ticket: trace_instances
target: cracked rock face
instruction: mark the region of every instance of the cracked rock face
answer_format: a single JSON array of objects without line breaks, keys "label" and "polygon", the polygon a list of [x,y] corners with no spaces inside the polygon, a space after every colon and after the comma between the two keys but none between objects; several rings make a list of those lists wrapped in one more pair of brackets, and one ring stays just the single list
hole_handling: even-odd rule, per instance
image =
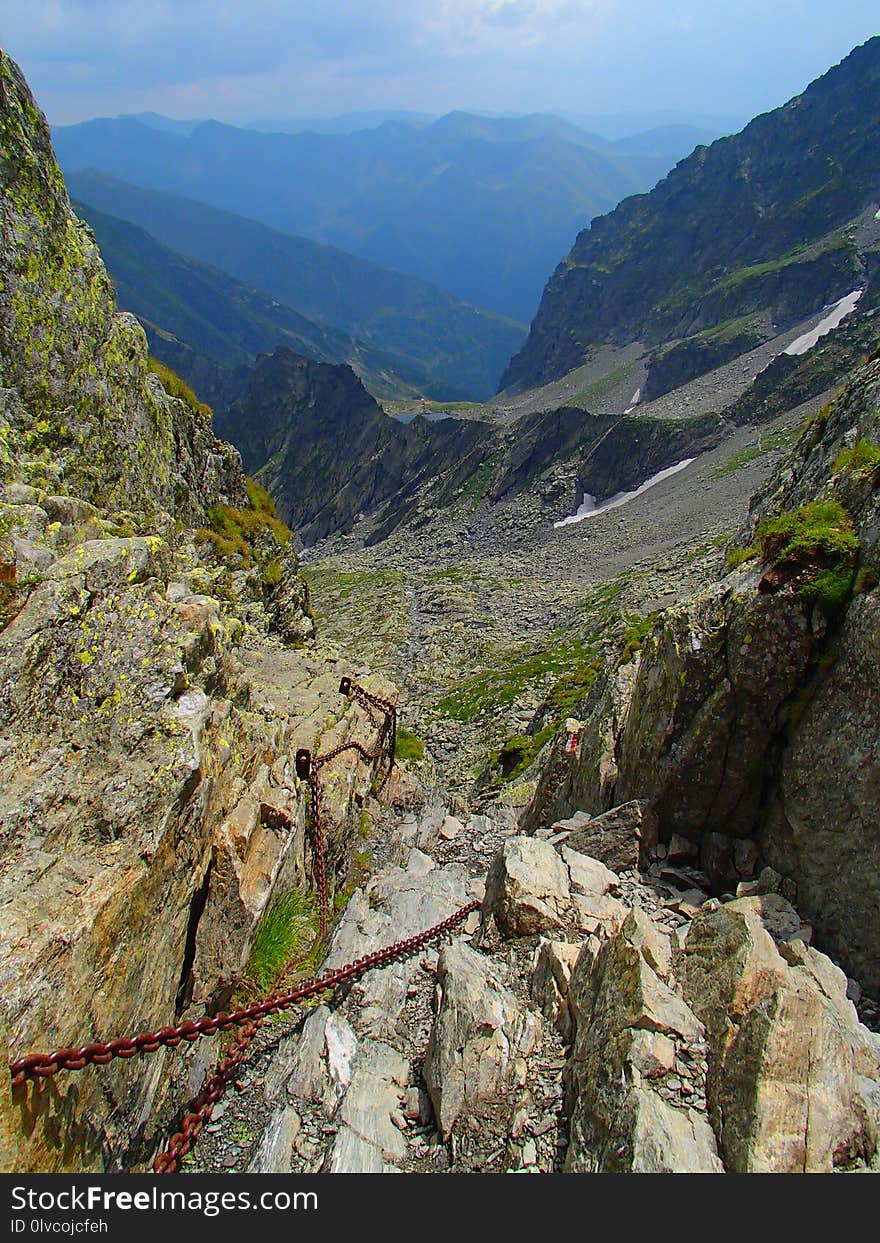
[{"label": "cracked rock face", "polygon": [[880,1072],[880,1042],[858,1023],[853,1005],[846,998],[846,978],[822,956],[799,941],[778,949],[764,925],[759,898],[750,898],[699,914],[686,941],[681,969],[685,996],[705,1023],[710,1050],[708,1090],[709,1107],[727,1170],[738,1172],[827,1172],[838,1166],[875,1158],[880,1119],[875,1093],[859,1080],[864,1075],[875,1084]]},{"label": "cracked rock face", "polygon": [[495,965],[458,941],[442,949],[437,970],[440,999],[437,1017],[426,1052],[424,1074],[441,1134],[448,1136],[458,1121],[473,1117],[497,1127],[513,1111],[516,1089],[525,1084],[525,1060],[535,1046],[540,1030],[539,1018],[522,1008],[503,981]]},{"label": "cracked rock face", "polygon": [[761,591],[762,570],[753,558],[698,596],[661,614],[638,657],[622,668],[610,665],[579,710],[585,722],[575,762],[561,762],[556,745],[521,824],[530,830],[550,825],[578,829],[568,843],[591,853],[582,836],[610,806],[639,799],[658,823],[660,842],[679,851],[688,846],[721,895],[769,863],[781,875],[788,899],[797,896],[800,915],[814,925],[817,937],[874,995],[880,988],[880,731],[880,685],[876,655],[880,647],[880,496],[876,467],[853,465],[846,453],[880,443],[880,358],[874,357],[855,372],[837,396],[806,426],[787,463],[756,497],[741,544],[753,544],[760,519],[819,501],[835,501],[849,514],[860,545],[852,596],[840,615],[828,617],[792,584]]},{"label": "cracked rock face", "polygon": [[[0,847],[0,903],[4,911],[0,1037],[14,1056],[156,1028],[226,1005],[246,965],[257,924],[276,890],[311,886],[305,798],[287,760],[295,747],[370,737],[373,728],[360,710],[339,701],[340,662],[292,652],[269,633],[300,644],[313,631],[293,548],[284,553],[273,535],[264,557],[277,556],[282,581],[263,584],[258,567],[227,574],[206,563],[192,527],[204,527],[209,506],[248,504],[239,454],[214,436],[208,409],[172,398],[148,367],[146,340],[134,317],[117,313],[112,287],[89,230],[73,216],[46,126],[16,65],[0,52]],[[208,1046],[113,1063],[95,1073],[24,1085],[0,1109],[14,1139],[8,1164],[39,1171],[115,1169],[143,1157],[181,1102],[197,1091],[212,1056]],[[357,827],[355,800],[369,793],[372,770],[350,755],[329,765],[326,811],[328,874],[345,873]],[[293,1120],[280,1120],[271,1150],[283,1153],[292,1141]]]}]

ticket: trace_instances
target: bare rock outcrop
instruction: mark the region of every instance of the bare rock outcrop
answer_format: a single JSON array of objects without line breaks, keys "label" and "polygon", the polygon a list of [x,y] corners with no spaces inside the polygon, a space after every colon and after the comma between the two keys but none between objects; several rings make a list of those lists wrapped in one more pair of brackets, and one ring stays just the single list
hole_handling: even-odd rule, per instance
[{"label": "bare rock outcrop", "polygon": [[859,1024],[852,1003],[846,999],[846,977],[824,957],[799,941],[778,948],[762,922],[760,900],[753,897],[699,913],[690,929],[681,965],[684,994],[706,1026],[709,1049],[708,1103],[727,1170],[738,1172],[826,1172],[855,1164],[872,1165],[876,1159],[880,1120],[875,1093],[880,1071],[880,1041]]},{"label": "bare rock outcrop", "polygon": [[769,864],[781,875],[785,894],[814,927],[817,939],[875,996],[880,988],[880,833],[876,811],[880,798],[880,685],[876,655],[880,641],[880,486],[880,358],[875,352],[827,406],[808,421],[788,460],[757,497],[735,558],[742,564],[698,596],[661,614],[638,656],[620,669],[613,659],[578,711],[583,723],[578,753],[562,760],[556,743],[520,824],[531,832],[577,813],[585,831],[608,809],[640,799],[656,819],[661,843],[686,842],[721,895]]},{"label": "bare rock outcrop", "polygon": [[[132,316],[117,314],[112,288],[89,229],[73,216],[46,125],[15,63],[0,52],[0,717],[0,902],[4,911],[0,1011],[13,1056],[153,1029],[223,1008],[242,977],[259,920],[276,893],[313,885],[312,844],[307,833],[307,793],[291,767],[293,750],[373,737],[374,726],[362,709],[339,695],[340,662],[281,646],[305,641],[315,632],[294,548],[258,493],[249,494],[238,453],[212,432],[210,411],[191,395],[172,397],[150,367],[144,333]],[[39,1171],[119,1169],[148,1158],[180,1104],[194,1094],[217,1051],[216,1041],[25,1084],[2,1113],[12,1132],[1,1158],[6,1168]],[[349,753],[326,767],[325,827],[330,890],[346,875],[363,801],[379,772]],[[212,513],[234,525],[229,540],[212,524]]]},{"label": "bare rock outcrop", "polygon": [[500,975],[498,967],[485,957],[457,941],[441,950],[438,966],[439,1008],[426,1053],[424,1075],[442,1136],[448,1136],[457,1122],[476,1118],[487,1128],[503,1136],[516,1105],[516,1093],[526,1082],[526,1060],[536,1043],[540,1030],[539,1019],[520,1005]]}]

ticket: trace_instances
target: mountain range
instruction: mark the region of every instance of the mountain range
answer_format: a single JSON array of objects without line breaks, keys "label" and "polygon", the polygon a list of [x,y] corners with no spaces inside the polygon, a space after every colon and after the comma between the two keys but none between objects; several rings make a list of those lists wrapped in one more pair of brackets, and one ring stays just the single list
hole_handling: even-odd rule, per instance
[{"label": "mountain range", "polygon": [[[334,361],[352,361],[376,394],[403,393],[417,389],[437,399],[490,396],[508,359],[525,338],[525,326],[475,308],[424,281],[382,267],[329,246],[281,233],[257,222],[175,195],[140,189],[103,174],[87,172],[68,175],[69,190],[96,229],[110,269],[119,284],[122,304],[181,337],[192,347],[227,365],[238,359],[206,348],[201,329],[197,340],[179,318],[196,272],[202,288],[209,283],[214,301],[202,298],[202,318],[224,331],[246,301],[254,312],[258,303],[260,349],[270,350],[292,330],[311,346],[296,346],[309,356]],[[248,288],[236,290],[199,266],[207,265]],[[263,334],[276,322],[279,329],[269,340]],[[161,247],[175,254],[155,261]],[[153,257],[147,265],[139,259],[148,249]],[[227,304],[228,296],[238,303],[234,313]],[[159,280],[169,287],[157,297]],[[139,228],[124,230],[123,219]]]},{"label": "mountain range", "polygon": [[265,133],[207,121],[189,131],[187,122],[170,123],[161,129],[133,118],[102,119],[54,130],[53,141],[65,175],[95,168],[141,187],[181,194],[260,222],[275,229],[336,246],[382,265],[423,278],[473,304],[528,323],[547,277],[579,228],[627,195],[646,190],[695,144],[692,128],[667,129],[643,142],[611,143],[555,116],[496,118],[453,112],[425,126],[393,121],[352,133]]},{"label": "mountain range", "polygon": [[548,283],[525,345],[504,374],[503,386],[525,388],[559,378],[583,362],[597,346],[640,344],[654,352],[647,386],[655,395],[752,347],[866,284],[880,263],[880,232],[876,218],[880,187],[880,36],[861,46],[785,106],[756,118],[740,133],[696,150],[646,195],[630,197],[582,231]]}]

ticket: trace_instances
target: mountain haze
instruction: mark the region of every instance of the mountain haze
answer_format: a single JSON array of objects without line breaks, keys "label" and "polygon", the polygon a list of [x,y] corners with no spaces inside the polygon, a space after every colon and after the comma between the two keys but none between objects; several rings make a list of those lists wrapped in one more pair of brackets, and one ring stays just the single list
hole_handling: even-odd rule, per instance
[{"label": "mountain haze", "polygon": [[[454,396],[485,397],[493,391],[503,369],[524,338],[524,326],[479,310],[424,281],[379,266],[329,246],[279,232],[254,221],[179,196],[139,188],[98,173],[88,171],[67,176],[72,195],[104,214],[133,222],[169,249],[222,271],[312,320],[358,340],[364,347],[389,357],[396,373],[403,377],[422,376],[421,384],[429,395],[439,398]],[[349,356],[342,350],[332,360],[343,361]]]},{"label": "mountain haze", "polygon": [[628,194],[649,188],[669,167],[667,154],[622,149],[555,117],[490,118],[455,112],[421,128],[395,121],[351,134],[263,133],[207,121],[187,133],[163,132],[132,119],[99,120],[54,130],[55,149],[65,174],[96,168],[139,186],[186,195],[281,230],[337,246],[383,265],[422,277],[472,303],[528,323],[548,274],[579,228]]}]

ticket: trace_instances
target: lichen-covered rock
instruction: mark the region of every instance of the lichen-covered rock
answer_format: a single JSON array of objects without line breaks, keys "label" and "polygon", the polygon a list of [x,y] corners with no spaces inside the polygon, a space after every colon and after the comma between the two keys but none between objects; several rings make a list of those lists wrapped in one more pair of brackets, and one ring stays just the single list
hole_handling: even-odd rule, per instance
[{"label": "lichen-covered rock", "polygon": [[[307,638],[312,624],[292,545],[285,551],[266,526],[263,563],[277,558],[277,571],[262,583],[259,565],[233,572],[212,564],[192,527],[211,523],[210,508],[250,505],[238,453],[213,435],[208,408],[170,397],[148,365],[145,335],[133,317],[117,314],[111,285],[89,231],[72,214],[45,124],[17,67],[0,52],[0,824],[0,902],[4,910],[0,1006],[14,1056],[161,1026],[223,1007],[239,983],[260,918],[277,890],[311,886],[313,867],[306,831],[306,794],[289,766],[295,747],[372,737],[374,726],[360,707],[339,700],[339,664],[284,650],[266,636],[273,627],[290,642]],[[120,1168],[142,1159],[182,1101],[196,1090],[212,1055],[208,1046],[157,1052],[149,1062],[118,1060],[102,1069],[16,1089],[10,1167],[42,1171]],[[368,794],[375,772],[350,753],[327,766],[325,821],[329,885],[346,872],[359,820],[355,800]]]},{"label": "lichen-covered rock", "polygon": [[493,917],[502,934],[510,936],[526,936],[561,928],[571,907],[571,890],[569,872],[559,855],[548,843],[534,838],[517,837],[507,840],[492,862],[487,877],[483,911],[484,925]]},{"label": "lichen-covered rock", "polygon": [[209,417],[168,396],[159,379],[148,372],[146,337],[134,317],[117,313],[112,286],[88,227],[75,218],[52,150],[48,127],[14,61],[0,51],[0,272],[0,385],[15,394],[4,401],[4,452],[0,476],[45,486],[62,479],[65,490],[105,509],[127,509],[156,514],[163,510],[191,525],[200,525],[207,507],[220,499],[235,504],[245,501],[239,453],[212,434]]},{"label": "lichen-covered rock", "polygon": [[[211,598],[168,592],[173,552],[159,537],[91,541],[61,558],[0,635],[0,843],[0,899],[4,904],[3,1011],[16,1055],[152,1027],[225,1005],[245,965],[257,923],[276,889],[309,886],[311,865],[306,837],[306,795],[290,769],[289,756],[299,741],[312,746],[317,736],[370,738],[374,729],[362,710],[351,704],[339,721],[338,667],[324,671],[318,660],[278,649],[272,655],[273,684],[280,690],[286,675],[293,685],[268,712],[258,667],[245,672],[235,647],[235,624]],[[142,1063],[120,1061],[64,1087],[60,1096],[31,1086],[18,1090],[20,1169],[89,1168],[120,1164],[185,1090],[187,1054],[157,1054],[145,1076]],[[325,810],[328,876],[350,858],[360,817],[354,800],[369,793],[372,769],[350,753],[328,765]],[[118,1102],[108,1115],[106,1091]]]},{"label": "lichen-covered rock", "polygon": [[565,1167],[572,1172],[721,1172],[714,1134],[705,1116],[669,1088],[678,1052],[703,1048],[703,1026],[681,997],[658,976],[648,961],[660,957],[641,923],[628,917],[623,927],[595,954],[583,951],[571,977],[570,995],[576,1033],[567,1071],[573,1098],[570,1144]]},{"label": "lichen-covered rock", "polygon": [[479,1119],[487,1129],[506,1135],[506,1125],[516,1105],[516,1092],[526,1081],[526,1061],[537,1041],[540,1030],[539,1020],[520,1005],[500,977],[498,968],[486,958],[458,941],[443,947],[438,963],[439,1006],[425,1056],[424,1075],[441,1135],[448,1138],[457,1122],[472,1118]]},{"label": "lichen-covered rock", "polygon": [[859,1023],[845,995],[846,978],[801,942],[794,942],[785,960],[762,923],[760,898],[748,898],[699,913],[690,928],[681,965],[684,994],[706,1027],[710,1051],[708,1087],[709,1108],[727,1170],[738,1172],[819,1172],[856,1165],[871,1166],[877,1158],[878,1118],[875,1092],[880,1071],[875,1040]]}]

